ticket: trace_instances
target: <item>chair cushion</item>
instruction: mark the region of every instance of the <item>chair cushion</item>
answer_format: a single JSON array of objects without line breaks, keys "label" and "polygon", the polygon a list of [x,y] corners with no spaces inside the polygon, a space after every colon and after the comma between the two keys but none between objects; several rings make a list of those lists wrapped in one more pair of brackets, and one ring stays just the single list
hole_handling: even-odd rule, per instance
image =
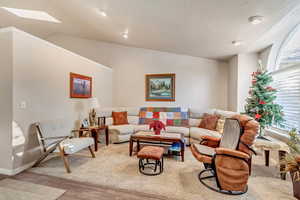
[{"label": "chair cushion", "polygon": [[210,136],[220,138],[221,136],[221,134],[219,132],[206,129],[194,127],[191,127],[190,130],[190,137],[194,139],[196,139],[201,141],[202,140],[201,137],[204,136]]},{"label": "chair cushion", "polygon": [[127,113],[127,111],[123,112],[112,112],[113,124],[114,125],[121,125],[128,124]]},{"label": "chair cushion", "polygon": [[195,148],[197,149],[199,153],[206,156],[210,156],[212,157],[215,153],[215,148],[210,147],[203,145],[198,144],[194,144]]},{"label": "chair cushion", "polygon": [[144,147],[138,152],[137,157],[140,158],[146,158],[150,159],[159,160],[162,158],[164,152],[164,148],[156,146],[146,146]]},{"label": "chair cushion", "polygon": [[64,140],[60,145],[64,148],[64,152],[67,154],[72,154],[77,152],[90,146],[94,144],[94,142],[93,138],[89,137],[85,137],[81,138],[73,138]]},{"label": "chair cushion", "polygon": [[118,135],[130,134],[134,133],[134,131],[135,125],[132,125],[129,124],[125,125],[115,125],[109,126],[109,131],[112,132],[113,132]]},{"label": "chair cushion", "polygon": [[218,121],[220,117],[218,115],[214,115],[206,113],[203,116],[203,118],[200,123],[199,128],[203,128],[211,130],[216,130],[217,124]]}]

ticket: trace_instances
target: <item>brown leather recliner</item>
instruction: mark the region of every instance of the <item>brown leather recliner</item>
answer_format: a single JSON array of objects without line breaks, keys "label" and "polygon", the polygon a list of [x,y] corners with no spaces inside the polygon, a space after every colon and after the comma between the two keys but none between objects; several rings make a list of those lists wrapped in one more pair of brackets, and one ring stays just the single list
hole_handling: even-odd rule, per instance
[{"label": "brown leather recliner", "polygon": [[[253,152],[255,153],[251,148],[259,129],[259,124],[254,120],[248,116],[244,115],[236,115],[229,119],[226,119],[223,134],[221,138],[216,138],[208,136],[203,136],[200,144],[191,144],[191,150],[195,158],[200,162],[204,163],[205,169],[199,173],[199,179],[202,184],[215,191],[227,194],[242,194],[247,192],[247,184],[251,171],[251,157]],[[205,179],[216,178],[217,188],[208,184]],[[205,176],[203,175],[210,172],[210,176]]]}]

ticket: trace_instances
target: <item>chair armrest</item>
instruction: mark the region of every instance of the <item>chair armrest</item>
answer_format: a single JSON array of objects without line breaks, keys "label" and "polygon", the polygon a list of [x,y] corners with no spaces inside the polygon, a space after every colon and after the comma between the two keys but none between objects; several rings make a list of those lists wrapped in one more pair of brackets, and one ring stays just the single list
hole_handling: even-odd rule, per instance
[{"label": "chair armrest", "polygon": [[201,145],[205,145],[210,147],[215,148],[219,147],[220,142],[221,138],[218,138],[210,136],[201,136],[202,141],[200,143]]},{"label": "chair armrest", "polygon": [[211,141],[220,142],[221,138],[211,137],[213,136],[209,136],[205,135],[207,136],[201,136],[202,141],[203,140],[207,140]]},{"label": "chair armrest", "polygon": [[41,138],[41,140],[47,140],[60,139],[66,139],[71,137],[73,136],[56,136],[58,137],[53,137]]},{"label": "chair armrest", "polygon": [[250,159],[250,156],[247,154],[243,152],[235,150],[224,148],[216,148],[215,151],[216,151],[216,155],[227,155],[240,158],[245,159]]}]

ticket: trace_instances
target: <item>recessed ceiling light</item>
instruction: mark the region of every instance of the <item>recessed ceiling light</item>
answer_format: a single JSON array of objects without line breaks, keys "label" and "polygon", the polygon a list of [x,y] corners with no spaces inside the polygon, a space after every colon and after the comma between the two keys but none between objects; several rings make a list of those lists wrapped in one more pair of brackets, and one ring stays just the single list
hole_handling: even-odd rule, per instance
[{"label": "recessed ceiling light", "polygon": [[99,13],[101,16],[106,17],[107,15],[107,13],[105,11],[101,10],[100,9]]},{"label": "recessed ceiling light", "polygon": [[1,7],[1,8],[6,10],[11,13],[19,17],[24,18],[38,20],[47,21],[57,23],[61,23],[61,21],[57,20],[57,19],[50,15],[46,12],[42,11],[31,10],[21,9],[11,8],[5,7]]},{"label": "recessed ceiling light", "polygon": [[263,16],[252,16],[248,18],[248,21],[254,25],[255,25],[259,24],[263,22],[264,18]]},{"label": "recessed ceiling light", "polygon": [[126,33],[122,33],[122,37],[125,39],[128,39],[128,33],[124,32]]},{"label": "recessed ceiling light", "polygon": [[243,44],[242,41],[232,41],[232,44],[235,46],[239,46]]}]

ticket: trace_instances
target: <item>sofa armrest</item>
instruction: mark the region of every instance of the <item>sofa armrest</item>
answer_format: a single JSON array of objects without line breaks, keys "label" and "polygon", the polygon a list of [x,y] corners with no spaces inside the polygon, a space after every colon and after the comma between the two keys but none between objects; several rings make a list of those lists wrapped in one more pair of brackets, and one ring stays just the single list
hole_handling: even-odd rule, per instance
[{"label": "sofa armrest", "polygon": [[203,136],[201,137],[202,141],[200,143],[201,145],[205,145],[210,147],[215,148],[219,147],[220,142],[221,138],[218,138],[210,136]]},{"label": "sofa armrest", "polygon": [[216,148],[216,155],[227,155],[240,158],[245,159],[250,159],[250,156],[247,154],[243,152],[235,150],[224,148]]}]

